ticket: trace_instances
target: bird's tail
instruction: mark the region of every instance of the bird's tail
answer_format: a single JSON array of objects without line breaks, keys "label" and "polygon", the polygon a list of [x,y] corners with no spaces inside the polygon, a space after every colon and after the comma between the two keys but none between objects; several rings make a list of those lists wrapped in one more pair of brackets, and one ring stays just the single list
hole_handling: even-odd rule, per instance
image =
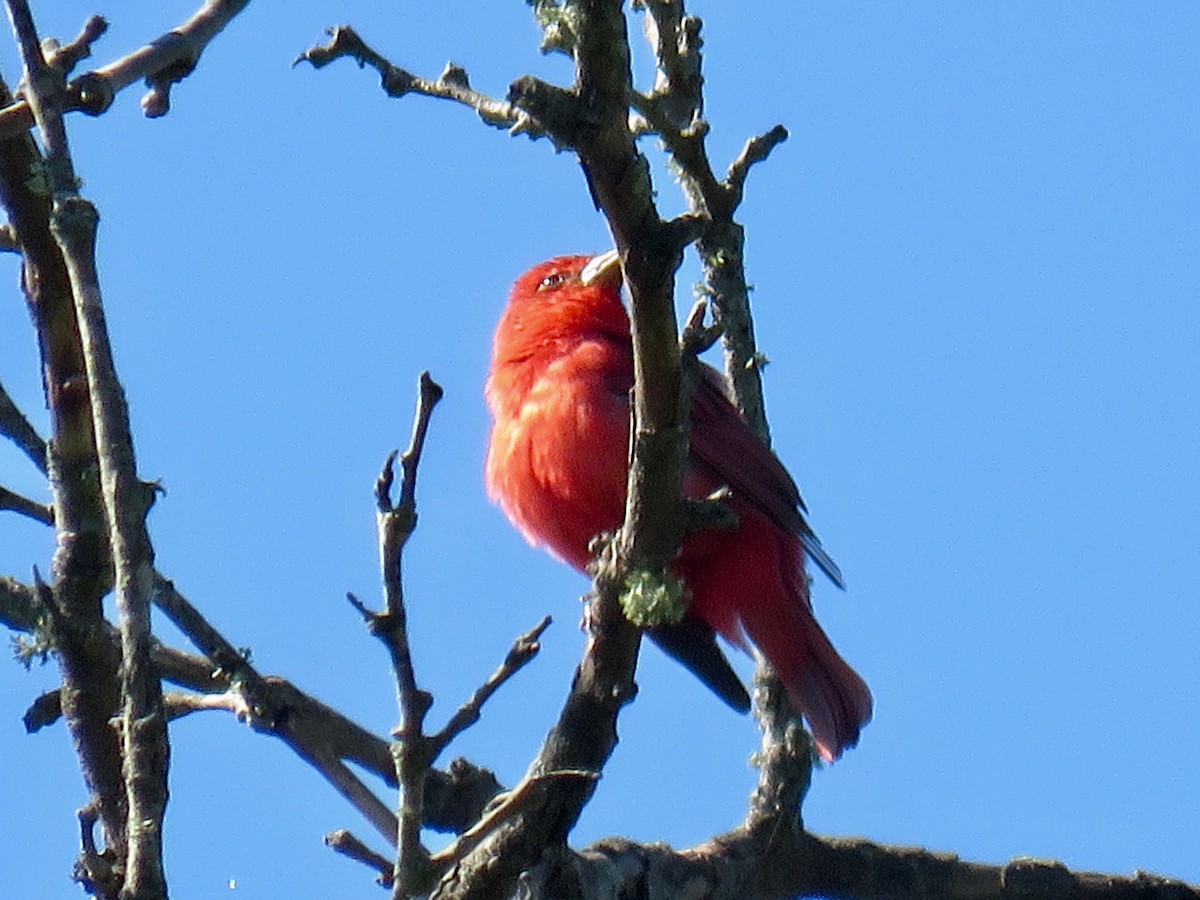
[{"label": "bird's tail", "polygon": [[799,539],[778,529],[757,511],[744,506],[735,508],[741,524],[733,534],[702,534],[691,538],[678,570],[693,593],[689,612],[737,646],[749,650],[751,643],[769,660],[781,678],[796,709],[807,719],[822,758],[831,762],[857,743],[861,728],[872,718],[872,695],[862,678],[842,659],[813,616],[804,566],[805,550]]},{"label": "bird's tail", "polygon": [[812,616],[804,573],[797,570],[795,583],[786,599],[747,606],[742,612],[742,624],[751,639],[774,666],[797,709],[808,722],[820,755],[828,762],[838,760],[845,749],[856,746],[861,728],[871,719],[873,704],[871,693],[863,679],[842,659],[821,627]]}]

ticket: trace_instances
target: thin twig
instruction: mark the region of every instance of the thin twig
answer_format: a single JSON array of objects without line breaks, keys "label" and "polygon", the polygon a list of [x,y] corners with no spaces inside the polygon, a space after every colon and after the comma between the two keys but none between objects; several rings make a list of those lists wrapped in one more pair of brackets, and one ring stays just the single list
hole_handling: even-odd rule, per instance
[{"label": "thin twig", "polygon": [[[154,603],[171,621],[212,663],[223,676],[249,693],[260,716],[264,714],[258,691],[263,690],[264,679],[251,664],[247,656],[226,639],[175,586],[173,582],[156,572],[153,596]],[[273,718],[278,714],[276,710],[266,709],[265,714]]]},{"label": "thin twig", "polygon": [[370,630],[388,649],[395,675],[401,722],[395,732],[397,742],[393,750],[399,784],[398,815],[399,823],[393,897],[399,900],[423,891],[429,882],[428,853],[420,841],[425,780],[432,760],[428,741],[424,733],[424,721],[432,702],[432,696],[417,685],[408,634],[402,575],[403,548],[417,525],[416,479],[432,412],[444,392],[425,371],[419,379],[419,394],[410,444],[401,457],[402,477],[398,500],[393,504],[391,493],[395,475],[396,452],[388,456],[376,484],[377,527],[386,610],[368,618]]},{"label": "thin twig", "polygon": [[389,454],[375,485],[377,523],[386,610],[374,614],[352,594],[347,597],[375,635],[387,645],[395,674],[401,717],[393,750],[399,787],[397,853],[392,886],[394,898],[407,897],[428,890],[433,875],[428,852],[419,840],[426,802],[425,791],[432,763],[452,740],[479,717],[482,706],[493,693],[539,651],[538,639],[550,622],[548,617],[531,631],[518,639],[501,666],[436,735],[426,736],[423,726],[433,698],[417,684],[409,640],[402,576],[403,548],[417,525],[416,493],[417,477],[432,413],[443,392],[426,371],[419,380],[419,395],[409,447],[400,455],[401,481],[396,501],[392,501],[397,453]]},{"label": "thin twig", "polygon": [[[285,680],[261,675],[243,652],[236,649],[169,581],[159,574],[155,602],[220,670],[213,680],[219,685],[232,686],[245,696],[251,726],[280,738],[299,756],[315,768],[330,783],[336,786],[341,774],[326,766],[326,759],[346,759],[364,767],[393,785],[398,785],[395,763],[387,742]],[[426,814],[429,826],[444,830],[461,830],[478,815],[478,811],[500,787],[486,771],[462,764],[448,774],[432,772],[437,796],[427,797]],[[175,651],[163,650],[166,664],[173,664]],[[370,818],[366,809],[358,807],[365,817]],[[197,687],[194,678],[189,686]]]},{"label": "thin twig", "polygon": [[766,160],[772,151],[789,137],[788,130],[782,125],[776,125],[766,133],[749,139],[738,156],[730,165],[725,182],[734,199],[734,207],[740,204],[743,196],[745,181],[751,167]]},{"label": "thin twig", "polygon": [[58,688],[38,695],[22,715],[22,723],[28,735],[32,734],[54,721],[61,716],[61,696]]},{"label": "thin twig", "polygon": [[236,713],[255,728],[277,735],[299,756],[311,765],[383,834],[392,840],[396,833],[394,816],[353,774],[341,761],[342,754],[331,742],[331,734],[361,729],[343,718],[329,719],[321,711],[337,717],[333,711],[284,682],[265,678],[257,672],[243,653],[236,650],[167,580],[156,574],[155,602],[172,620],[221,669],[223,676],[245,699],[235,707]]},{"label": "thin twig", "polygon": [[339,759],[323,752],[311,759],[302,749],[297,749],[301,756],[321,772],[342,797],[358,810],[389,844],[395,845],[398,833],[398,822],[396,816],[386,803],[381,800]]},{"label": "thin twig", "polygon": [[[314,766],[340,794],[371,823],[389,843],[395,844],[398,821],[392,812],[342,761],[331,749],[319,742],[292,743],[293,750],[304,760]],[[164,698],[167,717],[171,720],[204,710],[222,710],[232,713],[242,722],[253,723],[256,717],[255,710],[241,691],[232,690],[217,694],[203,694],[168,692]]]},{"label": "thin twig", "polygon": [[[169,88],[193,71],[203,50],[231,21],[249,5],[249,0],[206,0],[186,22],[151,42],[107,65],[74,78],[66,87],[67,100],[63,111],[82,111],[89,115],[100,115],[109,109],[118,93],[133,84],[146,80],[151,88],[141,102],[147,117],[161,116],[169,110]],[[34,117],[29,102],[19,99],[0,110],[0,141],[19,135],[34,125]]]},{"label": "thin twig", "polygon": [[244,695],[234,691],[229,691],[213,694],[172,691],[164,691],[164,710],[168,720],[173,721],[201,711],[220,710],[232,713],[242,721],[248,721],[252,714],[246,703]]},{"label": "thin twig", "polygon": [[82,60],[91,56],[92,46],[108,29],[108,23],[102,16],[93,15],[86,20],[79,34],[66,45],[58,45],[55,41],[48,41],[49,47],[44,46],[47,64],[67,76]]},{"label": "thin twig", "polygon": [[517,638],[505,659],[493,674],[477,689],[469,700],[461,706],[442,729],[429,737],[431,762],[461,733],[480,719],[482,707],[493,694],[537,655],[540,650],[539,639],[552,622],[552,617],[546,616],[534,628]]},{"label": "thin twig", "polygon": [[[395,816],[353,774],[341,761],[341,757],[349,754],[336,743],[357,734],[359,747],[363,739],[376,740],[361,728],[287,683],[262,676],[242,652],[233,647],[173,585],[160,575],[156,575],[155,603],[220,669],[223,677],[244,699],[233,710],[253,727],[278,736],[301,758],[312,766],[375,827],[391,841],[396,837]],[[376,753],[369,757],[359,754],[354,760],[385,771],[381,757],[386,756],[386,746],[379,742]]]},{"label": "thin twig", "polygon": [[473,109],[485,123],[497,128],[506,128],[536,137],[539,133],[526,116],[510,102],[496,99],[472,89],[466,71],[451,63],[436,80],[429,80],[394,65],[372,48],[347,24],[328,29],[329,40],[326,44],[314,46],[299,56],[293,63],[308,62],[315,69],[320,69],[341,58],[353,59],[361,68],[370,67],[379,74],[382,89],[393,99],[412,93],[452,101]]},{"label": "thin twig", "polygon": [[720,338],[723,332],[722,324],[715,322],[706,326],[704,321],[710,306],[706,298],[700,298],[694,304],[687,318],[680,337],[681,348],[684,354],[693,359],[711,348]]},{"label": "thin twig", "polygon": [[43,475],[47,475],[47,466],[46,443],[17,406],[1,383],[0,385],[0,435],[12,441],[33,463]]},{"label": "thin twig", "polygon": [[650,98],[662,101],[660,108],[676,127],[684,128],[703,115],[702,66],[700,31],[700,19],[687,16],[682,0],[643,0],[647,14],[644,24],[645,36],[654,53],[657,64],[656,82]]},{"label": "thin twig", "polygon": [[82,851],[73,876],[88,893],[102,898],[117,897],[122,885],[122,879],[113,863],[112,853],[107,850],[103,853],[99,852],[95,840],[95,827],[100,819],[94,803],[90,803],[77,811],[80,828],[80,840]]},{"label": "thin twig", "polygon": [[48,505],[29,499],[0,485],[0,511],[13,511],[46,525],[53,525],[54,520],[53,511]]},{"label": "thin twig", "polygon": [[717,178],[708,159],[705,142],[710,126],[699,116],[681,128],[670,117],[671,104],[662,95],[645,95],[635,92],[631,95],[631,104],[646,122],[646,129],[659,137],[684,176],[680,183],[690,207],[696,213],[710,217],[714,211],[726,208],[728,204],[725,188]]},{"label": "thin twig", "polygon": [[364,864],[376,871],[378,881],[381,885],[390,886],[393,880],[393,862],[372,850],[350,832],[344,829],[328,833],[325,838],[325,844],[336,852],[349,858]]}]

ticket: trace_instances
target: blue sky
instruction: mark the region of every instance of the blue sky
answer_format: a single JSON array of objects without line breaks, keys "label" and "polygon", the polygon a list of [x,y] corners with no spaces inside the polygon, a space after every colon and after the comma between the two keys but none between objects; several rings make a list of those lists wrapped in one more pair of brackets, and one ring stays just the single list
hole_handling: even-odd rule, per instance
[{"label": "blue sky", "polygon": [[[1200,749],[1194,717],[1200,702],[1199,398],[1200,202],[1200,9],[1194,3],[724,3],[692,3],[704,20],[710,152],[722,168],[748,137],[784,122],[792,138],[752,174],[742,215],[775,446],[803,488],[816,529],[847,575],[846,595],[817,581],[816,611],[838,647],[873,686],[878,708],[857,749],[817,776],[805,810],[812,831],[939,849],[994,863],[1022,854],[1059,858],[1072,867],[1129,873],[1136,867],[1200,881]],[[318,72],[288,65],[330,25],[348,21],[392,60],[432,77],[451,58],[493,95],[526,71],[567,82],[568,62],[536,54],[537,32],[524,4],[298,2],[254,5],[209,49],[163,121],[144,121],[131,91],[103,118],[69,120],[78,169],[102,214],[100,261],[107,309],[137,434],[140,471],[168,489],[150,517],[160,566],[265,671],[281,674],[383,733],[397,720],[386,659],[342,597],[377,592],[371,485],[384,455],[407,439],[417,375],[427,367],[445,387],[420,480],[421,524],[405,562],[419,680],[438,697],[431,721],[441,722],[544,613],[556,616],[540,658],[489,705],[483,721],[454,748],[514,783],[555,717],[580,652],[580,576],[526,545],[484,497],[481,474],[488,419],[481,395],[491,332],[513,278],[548,256],[606,249],[608,237],[573,158],[485,127],[466,110],[416,97],[393,102],[349,62]],[[167,858],[174,897],[381,896],[365,874],[320,845],[325,831],[368,828],[283,747],[214,712],[175,725]],[[650,647],[639,669],[641,696],[621,719],[621,744],[574,836],[580,844],[614,832],[686,846],[742,820],[758,733]],[[0,780],[16,895],[75,897],[68,879],[83,792],[63,729],[24,737],[18,715],[56,672],[0,667]],[[11,259],[0,259],[0,379],[44,425],[34,347]],[[125,2],[95,54],[102,63],[185,19],[191,3]],[[52,552],[46,530],[10,515],[0,518],[0,571],[25,577]],[[71,0],[38,9],[44,34],[73,35],[93,6]],[[36,475],[11,448],[0,446],[0,484],[44,497]],[[650,142],[664,212],[679,210],[677,191]],[[697,268],[688,260],[676,291],[684,309]],[[2,48],[0,69],[16,82],[12,48]]]}]

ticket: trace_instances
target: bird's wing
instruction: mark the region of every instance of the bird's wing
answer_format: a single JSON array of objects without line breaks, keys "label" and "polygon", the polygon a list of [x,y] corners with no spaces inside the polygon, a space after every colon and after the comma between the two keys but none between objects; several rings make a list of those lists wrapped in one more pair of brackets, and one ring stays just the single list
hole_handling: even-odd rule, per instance
[{"label": "bird's wing", "polygon": [[700,364],[701,376],[694,387],[691,409],[690,451],[695,461],[707,468],[718,483],[726,485],[739,497],[756,508],[781,528],[801,539],[810,558],[838,586],[844,588],[844,582],[839,568],[822,547],[803,515],[806,509],[796,484],[774,453],[754,434],[726,395],[724,378],[711,366]]}]

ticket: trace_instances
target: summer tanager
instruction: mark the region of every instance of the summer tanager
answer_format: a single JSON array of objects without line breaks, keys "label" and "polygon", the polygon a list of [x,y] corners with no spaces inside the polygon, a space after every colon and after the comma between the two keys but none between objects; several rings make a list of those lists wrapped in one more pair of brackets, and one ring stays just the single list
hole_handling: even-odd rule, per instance
[{"label": "summer tanager", "polygon": [[[634,381],[630,322],[620,297],[621,273],[614,252],[599,257],[563,256],[534,267],[517,280],[496,332],[486,394],[494,420],[485,467],[488,491],[526,538],[582,571],[591,559],[590,543],[599,533],[616,531],[624,518],[630,425],[629,393]],[[725,395],[722,375],[705,365],[690,402],[690,452],[682,486],[685,496],[702,499],[724,485],[733,491],[728,503],[738,520],[734,531],[703,530],[687,537],[670,567],[691,593],[683,621],[648,628],[649,637],[685,665],[736,710],[748,710],[749,696],[715,641],[714,632],[745,651],[757,646],[777,671],[793,703],[808,721],[821,756],[831,762],[856,743],[861,728],[871,717],[872,699],[866,684],[838,654],[813,616],[804,566],[807,556],[841,587],[841,575],[803,518],[804,505],[795,484],[775,455],[754,434]]]}]

